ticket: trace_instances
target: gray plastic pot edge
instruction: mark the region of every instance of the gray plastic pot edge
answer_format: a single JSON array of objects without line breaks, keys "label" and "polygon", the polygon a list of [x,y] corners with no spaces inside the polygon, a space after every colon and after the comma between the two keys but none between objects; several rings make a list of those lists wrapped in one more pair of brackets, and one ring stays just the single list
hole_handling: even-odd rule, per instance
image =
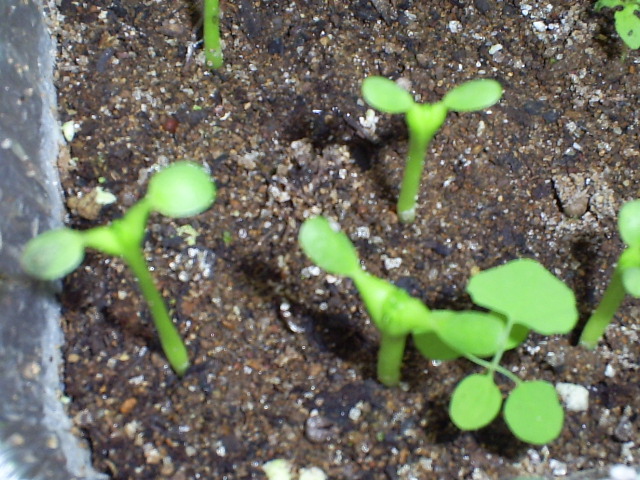
[{"label": "gray plastic pot edge", "polygon": [[53,78],[54,46],[43,20],[42,2],[31,0],[6,0],[0,4],[0,363],[0,480],[40,480],[100,479],[107,478],[91,469],[88,449],[82,447],[71,431],[71,422],[65,413],[61,399],[62,389],[60,378],[61,359],[60,346],[64,341],[59,322],[59,309],[54,296],[56,286],[33,282],[22,275],[18,259],[25,242],[40,232],[61,225],[63,206],[56,166],[58,147],[61,140],[55,113],[56,105]]}]

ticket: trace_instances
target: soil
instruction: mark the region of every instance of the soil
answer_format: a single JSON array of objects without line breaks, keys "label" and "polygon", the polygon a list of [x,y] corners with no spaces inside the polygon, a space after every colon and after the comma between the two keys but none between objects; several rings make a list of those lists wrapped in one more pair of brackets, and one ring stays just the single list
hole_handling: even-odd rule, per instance
[{"label": "soil", "polygon": [[[502,362],[521,377],[582,385],[590,391],[587,411],[568,411],[561,438],[541,448],[516,441],[500,419],[476,433],[458,431],[447,417],[448,400],[459,379],[478,369],[468,361],[428,362],[408,346],[401,388],[388,389],[374,379],[378,337],[351,282],[315,270],[297,246],[297,232],[304,218],[321,213],[337,221],[353,240],[367,269],[402,286],[434,308],[471,308],[464,289],[470,274],[524,256],[539,260],[577,292],[582,324],[599,299],[622,247],[615,225],[618,207],[638,195],[640,56],[623,50],[613,28],[611,12],[594,13],[591,1],[448,0],[252,1],[223,2],[224,67],[213,73],[204,68],[201,49],[192,47],[199,34],[197,6],[185,1],[60,0],[51,24],[60,49],[57,79],[61,122],[74,121],[78,130],[59,159],[62,183],[69,207],[68,225],[82,230],[115,219],[144,194],[148,176],[165,164],[187,158],[207,166],[218,184],[218,199],[209,212],[179,221],[152,216],[144,250],[194,362],[184,379],[177,378],[162,355],[147,309],[123,261],[89,251],[82,267],[67,278],[63,294],[67,398],[75,425],[92,450],[95,467],[117,479],[263,479],[262,464],[283,457],[297,468],[317,466],[331,479],[493,479],[525,474],[556,476],[613,463],[639,464],[639,304],[627,300],[596,351],[576,347],[577,336],[532,336]],[[401,117],[377,114],[374,129],[358,89],[368,74],[400,79],[422,101],[436,101],[453,86],[477,77],[498,79],[506,89],[501,103],[482,112],[450,114],[429,151],[415,223],[399,224],[394,210],[407,147],[407,133]],[[97,187],[116,195],[116,203],[95,208]],[[196,238],[180,226],[193,226]]]}]

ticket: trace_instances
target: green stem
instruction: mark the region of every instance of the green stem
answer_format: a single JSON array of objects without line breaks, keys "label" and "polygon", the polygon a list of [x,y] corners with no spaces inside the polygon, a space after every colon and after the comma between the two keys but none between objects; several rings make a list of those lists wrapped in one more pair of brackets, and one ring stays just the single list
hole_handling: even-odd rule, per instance
[{"label": "green stem", "polygon": [[134,251],[128,251],[123,257],[134,273],[137,278],[141,290],[149,306],[160,340],[161,345],[166,356],[170,364],[174,370],[179,376],[183,376],[190,364],[186,348],[176,328],[173,324],[166,309],[163,298],[157,289],[148,268],[142,252],[139,248]]},{"label": "green stem", "polygon": [[222,66],[223,62],[223,57],[220,36],[220,15],[219,0],[204,0],[203,19],[203,33],[205,57],[206,65],[210,68],[216,69]]},{"label": "green stem", "polygon": [[607,327],[611,322],[615,314],[623,300],[626,293],[623,285],[621,269],[617,266],[614,271],[610,282],[604,293],[599,305],[587,321],[580,337],[580,344],[588,348],[595,348],[598,342],[603,335]]},{"label": "green stem", "polygon": [[465,358],[487,369],[492,375],[494,371],[503,375],[508,378],[518,386],[523,381],[514,374],[500,365],[482,359],[472,354],[464,354]]},{"label": "green stem", "polygon": [[426,152],[433,135],[426,135],[419,133],[412,133],[410,130],[408,156],[405,168],[398,201],[397,206],[397,211],[399,219],[406,224],[412,222],[415,218],[416,203],[418,197],[420,184],[424,168]]},{"label": "green stem", "polygon": [[396,336],[389,335],[381,332],[380,346],[378,351],[377,372],[377,376],[379,381],[388,387],[396,386],[400,381],[400,374],[405,347],[406,339],[406,335]]}]

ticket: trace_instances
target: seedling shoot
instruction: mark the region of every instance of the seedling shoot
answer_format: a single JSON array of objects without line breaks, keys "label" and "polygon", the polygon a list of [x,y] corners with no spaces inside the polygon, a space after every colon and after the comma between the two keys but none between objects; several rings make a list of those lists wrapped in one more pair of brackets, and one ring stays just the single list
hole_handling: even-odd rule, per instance
[{"label": "seedling shoot", "polygon": [[619,260],[613,272],[610,282],[605,291],[599,305],[589,318],[586,323],[580,338],[580,343],[589,348],[594,348],[602,337],[607,327],[612,321],[626,294],[630,295],[636,298],[640,298],[640,200],[634,200],[623,205],[618,215],[618,227],[622,240],[627,246],[620,256]]},{"label": "seedling shoot", "polygon": [[415,102],[411,94],[387,78],[376,76],[365,78],[362,87],[362,95],[366,102],[375,109],[385,113],[405,114],[405,119],[409,133],[409,144],[407,160],[397,205],[397,213],[400,220],[409,223],[415,219],[416,204],[427,150],[431,141],[444,122],[449,111],[460,112],[476,111],[490,107],[499,101],[503,92],[502,87],[497,81],[489,79],[479,79],[470,81],[456,87],[446,94],[442,101],[432,104],[420,104]]},{"label": "seedling shoot", "polygon": [[142,248],[146,223],[150,213],[155,211],[172,218],[188,217],[203,212],[211,206],[216,196],[216,187],[208,174],[198,165],[188,162],[177,162],[162,170],[151,178],[146,196],[130,208],[122,218],[115,220],[110,224],[81,231],[65,228],[45,232],[27,243],[21,259],[22,268],[31,276],[44,280],[53,280],[67,275],[81,264],[86,247],[122,258],[129,266],[137,278],[139,287],[149,306],[159,337],[161,345],[171,366],[179,376],[183,376],[190,364],[186,348],[168,313],[163,300],[155,285],[145,260]]},{"label": "seedling shoot", "polygon": [[[521,344],[531,330],[544,335],[567,333],[574,327],[578,317],[575,299],[572,291],[537,262],[529,259],[516,260],[480,273],[471,278],[467,291],[475,303],[488,311],[432,310],[400,288],[363,270],[355,249],[346,234],[335,230],[325,217],[315,217],[304,221],[298,238],[302,249],[313,262],[331,274],[345,276],[352,279],[373,322],[381,334],[377,365],[378,380],[388,386],[398,385],[407,335],[412,335],[416,348],[428,359],[447,360],[464,357],[485,368],[486,373],[470,375],[460,382],[453,394],[449,413],[454,423],[461,429],[472,430],[483,427],[495,419],[502,407],[502,393],[494,380],[495,372],[504,375],[516,384],[504,405],[505,421],[513,433],[522,440],[534,444],[548,443],[558,436],[562,428],[564,415],[553,385],[543,381],[523,381],[499,364],[503,353]],[[490,361],[482,357],[493,357]]]}]

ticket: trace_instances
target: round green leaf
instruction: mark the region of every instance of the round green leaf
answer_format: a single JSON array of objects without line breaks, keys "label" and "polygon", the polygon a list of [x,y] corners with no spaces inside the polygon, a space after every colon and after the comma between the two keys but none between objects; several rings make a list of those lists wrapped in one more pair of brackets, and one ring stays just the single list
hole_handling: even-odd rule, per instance
[{"label": "round green leaf", "polygon": [[619,212],[618,221],[618,226],[621,237],[625,244],[634,247],[640,247],[640,200],[634,200],[623,205]]},{"label": "round green leaf", "polygon": [[48,231],[30,240],[27,244],[21,258],[21,264],[26,273],[34,277],[44,280],[51,280],[63,277],[73,271],[82,262],[84,255],[84,244],[81,232],[65,228]]},{"label": "round green leaf", "polygon": [[472,277],[467,287],[467,291],[476,304],[509,317],[514,322],[525,326],[537,332],[545,335],[566,333],[572,330],[578,319],[575,297],[571,289],[545,269],[541,264],[531,259],[519,259],[482,272]]},{"label": "round green leaf", "polygon": [[350,276],[360,270],[358,255],[353,245],[345,233],[334,230],[326,218],[319,216],[305,220],[300,229],[298,240],[303,251],[316,265],[330,273],[340,275]]},{"label": "round green leaf", "polygon": [[495,80],[489,79],[477,79],[462,84],[454,88],[446,94],[441,102],[450,110],[458,112],[464,112],[481,110],[490,107],[499,101],[502,95],[503,91],[501,84]]},{"label": "round green leaf", "polygon": [[522,382],[509,394],[504,407],[504,418],[509,428],[516,437],[525,442],[540,445],[549,443],[560,435],[563,426],[564,412],[555,389],[550,383],[543,381]]},{"label": "round green leaf", "polygon": [[622,281],[626,292],[634,297],[639,298],[640,296],[640,268],[627,268],[622,271]]},{"label": "round green leaf", "polygon": [[362,85],[362,96],[369,105],[382,112],[389,113],[406,113],[415,103],[411,94],[403,89],[390,79],[378,76],[373,76],[365,79]]},{"label": "round green leaf", "polygon": [[160,171],[151,178],[146,197],[152,209],[166,216],[174,218],[188,217],[202,212],[209,208],[213,203],[216,197],[216,188],[215,184],[209,175],[200,165],[190,162],[183,161],[174,163]]},{"label": "round green leaf", "polygon": [[485,426],[495,419],[499,412],[502,402],[502,396],[500,391],[494,382],[492,377],[486,374],[475,374],[467,377],[460,382],[454,391],[450,402],[449,411],[450,416],[454,424],[462,430],[475,430]]}]

